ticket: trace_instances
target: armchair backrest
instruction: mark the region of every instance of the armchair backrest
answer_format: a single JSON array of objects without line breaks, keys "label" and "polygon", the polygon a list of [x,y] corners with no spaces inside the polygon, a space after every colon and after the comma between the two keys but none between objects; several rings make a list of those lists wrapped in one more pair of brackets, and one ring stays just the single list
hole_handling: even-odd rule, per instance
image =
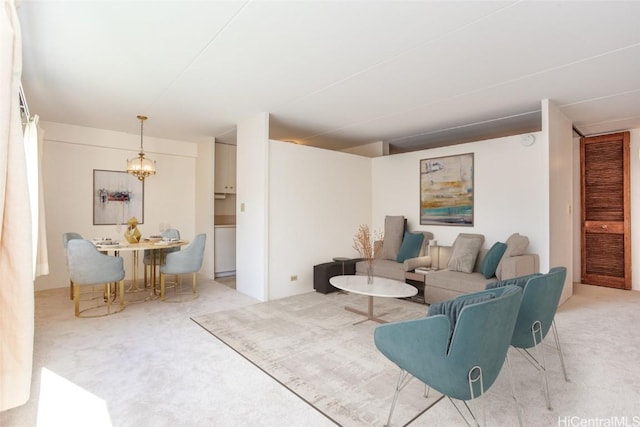
[{"label": "armchair backrest", "polygon": [[161,232],[162,237],[165,239],[180,239],[180,234],[179,230],[174,228],[170,228],[165,230]]},{"label": "armchair backrest", "polygon": [[179,252],[168,253],[165,259],[165,264],[161,266],[161,272],[167,274],[179,274],[199,271],[202,265],[204,250],[206,239],[206,234],[203,233],[196,236],[188,246]]},{"label": "armchair backrest", "polygon": [[562,292],[566,276],[567,271],[565,267],[556,267],[551,269],[548,273],[530,278],[525,285],[521,305],[511,343],[514,347],[521,348],[531,348],[536,345],[532,333],[532,327],[534,323],[539,320],[543,339],[545,337],[552,325]]},{"label": "armchair backrest", "polygon": [[493,384],[499,373],[504,362],[511,340],[521,300],[522,290],[516,286],[508,286],[500,290],[495,298],[475,304],[465,306],[460,313],[452,337],[447,359],[447,363],[453,371],[451,377],[437,386],[431,383],[434,388],[451,397],[462,400],[467,400],[482,395],[479,382],[474,385],[474,397],[470,392],[467,375],[474,366],[478,366],[482,369],[483,385],[485,391]]},{"label": "armchair backrest", "polygon": [[76,284],[80,285],[99,284],[119,281],[123,279],[125,275],[124,266],[122,257],[105,255],[99,252],[91,241],[80,239],[73,239],[68,242],[67,250],[68,266],[71,280]]},{"label": "armchair backrest", "polygon": [[65,250],[67,249],[69,241],[75,239],[83,239],[83,238],[80,234],[73,232],[68,232],[63,234],[63,245]]}]

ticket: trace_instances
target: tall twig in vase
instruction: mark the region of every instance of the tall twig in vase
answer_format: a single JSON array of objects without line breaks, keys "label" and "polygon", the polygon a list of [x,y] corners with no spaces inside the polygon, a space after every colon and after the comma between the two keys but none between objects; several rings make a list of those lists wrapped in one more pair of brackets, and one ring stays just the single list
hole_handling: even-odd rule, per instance
[{"label": "tall twig in vase", "polygon": [[381,241],[383,238],[383,233],[371,230],[368,225],[364,224],[359,226],[358,230],[353,240],[353,247],[359,254],[363,258],[367,261],[367,269],[368,283],[373,283],[373,265],[376,257],[382,245],[376,245],[376,241]]}]

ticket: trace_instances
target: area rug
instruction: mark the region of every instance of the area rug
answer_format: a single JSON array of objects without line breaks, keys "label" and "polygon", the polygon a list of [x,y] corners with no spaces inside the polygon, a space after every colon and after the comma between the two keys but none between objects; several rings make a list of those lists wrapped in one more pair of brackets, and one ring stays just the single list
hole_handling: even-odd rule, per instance
[{"label": "area rug", "polygon": [[[345,310],[346,305],[366,310],[367,300],[365,296],[342,293],[323,294],[312,292],[229,311],[219,312],[192,318],[198,324],[318,410],[337,424],[345,426],[380,426],[385,425],[400,369],[376,350],[373,337],[377,323],[370,321],[359,323],[364,317]],[[424,385],[414,379],[401,393],[393,415],[392,424],[396,426],[407,425],[443,397],[432,390],[427,398],[424,397]],[[427,307],[411,301],[383,298],[375,298],[374,313],[390,322],[424,317]]]}]

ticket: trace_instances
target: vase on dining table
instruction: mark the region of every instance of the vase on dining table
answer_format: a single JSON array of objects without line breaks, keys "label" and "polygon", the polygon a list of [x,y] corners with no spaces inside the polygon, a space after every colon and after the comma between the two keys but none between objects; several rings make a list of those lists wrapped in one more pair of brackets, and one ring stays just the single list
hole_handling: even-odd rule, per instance
[{"label": "vase on dining table", "polygon": [[137,227],[138,221],[136,217],[133,217],[128,220],[128,225],[127,229],[124,234],[125,239],[130,243],[139,243],[141,236],[141,234]]}]

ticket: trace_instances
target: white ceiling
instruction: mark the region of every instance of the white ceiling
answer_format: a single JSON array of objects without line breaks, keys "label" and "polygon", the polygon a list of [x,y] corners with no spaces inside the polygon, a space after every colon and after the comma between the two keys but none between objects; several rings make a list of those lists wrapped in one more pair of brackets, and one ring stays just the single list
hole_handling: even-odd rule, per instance
[{"label": "white ceiling", "polygon": [[583,134],[594,134],[640,127],[640,1],[529,1],[99,1],[22,1],[18,9],[23,35],[23,83],[30,110],[43,120],[134,133],[139,132],[138,114],[149,115],[144,134],[187,141],[235,140],[235,124],[262,111],[271,113],[271,138],[337,150],[374,141],[388,141],[395,152],[540,129],[540,100],[552,99]]}]

